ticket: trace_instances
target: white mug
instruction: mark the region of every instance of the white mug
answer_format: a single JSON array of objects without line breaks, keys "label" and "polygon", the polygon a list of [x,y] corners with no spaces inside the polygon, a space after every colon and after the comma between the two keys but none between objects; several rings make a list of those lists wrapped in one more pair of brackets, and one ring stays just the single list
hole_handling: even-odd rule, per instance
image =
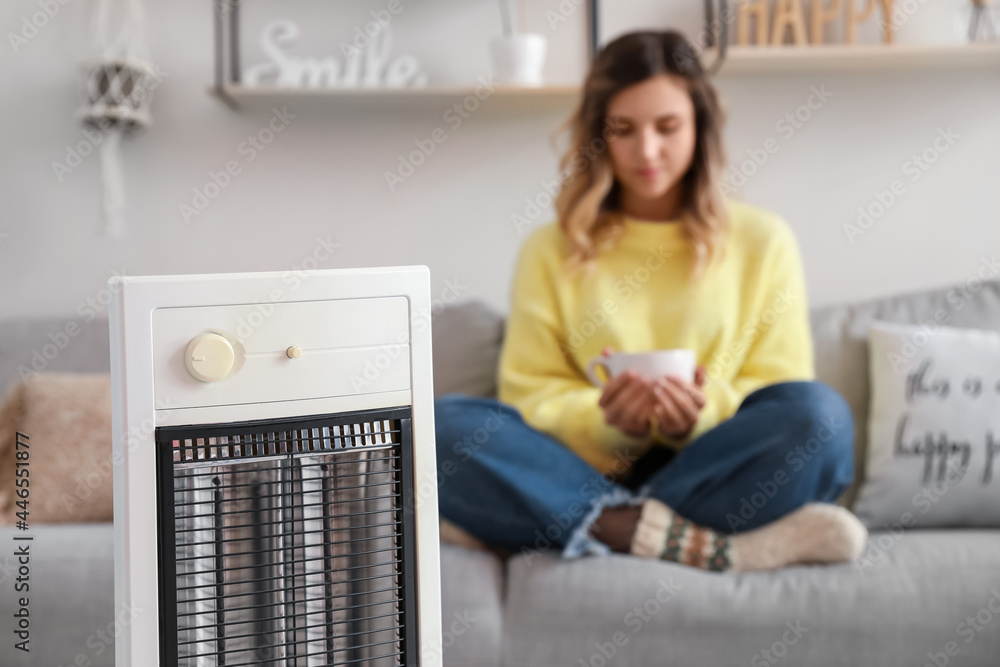
[{"label": "white mug", "polygon": [[602,367],[609,379],[626,370],[633,370],[648,378],[653,379],[666,375],[676,377],[689,383],[694,383],[696,360],[694,349],[677,348],[635,353],[614,352],[609,357],[597,356],[589,361],[586,372],[591,383],[602,388],[607,380],[599,377],[596,372],[597,367]]}]

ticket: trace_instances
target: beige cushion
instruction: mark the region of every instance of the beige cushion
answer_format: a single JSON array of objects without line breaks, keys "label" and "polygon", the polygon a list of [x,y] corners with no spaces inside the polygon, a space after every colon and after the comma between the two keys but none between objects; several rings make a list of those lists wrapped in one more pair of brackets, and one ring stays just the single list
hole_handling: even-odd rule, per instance
[{"label": "beige cushion", "polygon": [[111,422],[111,382],[108,373],[40,373],[9,387],[0,411],[0,467],[9,473],[0,476],[0,523],[15,522],[16,500],[13,469],[17,431],[28,436],[29,474],[28,524],[38,523],[111,521],[113,517]]}]

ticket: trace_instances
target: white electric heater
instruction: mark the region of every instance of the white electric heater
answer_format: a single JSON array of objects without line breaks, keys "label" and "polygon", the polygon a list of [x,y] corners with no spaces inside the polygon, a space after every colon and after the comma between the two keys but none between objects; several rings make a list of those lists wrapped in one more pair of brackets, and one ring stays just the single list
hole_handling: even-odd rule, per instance
[{"label": "white electric heater", "polygon": [[429,270],[419,266],[289,272],[112,278],[110,318],[113,403],[115,579],[117,609],[129,608],[134,618],[115,639],[118,667],[303,667],[348,665],[437,667],[440,663],[441,627],[436,461],[434,440]]}]

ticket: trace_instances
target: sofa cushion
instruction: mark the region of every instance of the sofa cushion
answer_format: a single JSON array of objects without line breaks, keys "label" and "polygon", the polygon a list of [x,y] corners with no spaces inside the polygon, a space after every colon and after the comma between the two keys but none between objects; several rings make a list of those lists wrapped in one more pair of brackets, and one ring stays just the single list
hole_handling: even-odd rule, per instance
[{"label": "sofa cushion", "polygon": [[[441,548],[442,621],[442,653],[444,667],[495,667],[500,665],[503,609],[502,603],[504,571],[502,562],[490,552],[443,544]],[[424,650],[422,663],[434,664],[433,647]]]},{"label": "sofa cushion", "polygon": [[[12,648],[13,635],[8,633],[0,662],[5,667],[32,667],[44,665],[89,665],[93,667],[115,667],[113,639],[116,633],[116,622],[128,624],[132,613],[155,613],[155,610],[115,608],[114,593],[113,541],[112,523],[89,524],[47,525],[33,526],[29,533],[34,539],[30,543],[30,654]],[[11,546],[0,559],[0,617],[12,620],[17,610],[17,597],[12,588],[18,565]],[[13,546],[13,537],[25,535],[12,527],[0,527],[0,543]]]},{"label": "sofa cushion", "polygon": [[929,291],[918,291],[845,305],[838,305],[812,309],[811,326],[815,345],[817,377],[839,391],[851,407],[855,420],[855,482],[844,495],[844,504],[853,505],[864,474],[864,464],[867,454],[867,428],[869,413],[868,329],[874,320],[908,324],[934,323],[955,327],[990,329],[1000,329],[1000,278],[984,281],[976,274],[986,275],[993,267],[984,263],[967,282]]},{"label": "sofa cushion", "polygon": [[109,372],[110,364],[109,324],[106,317],[97,317],[88,321],[84,318],[0,320],[0,390],[4,390],[16,380],[20,380],[39,372]]},{"label": "sofa cushion", "polygon": [[[40,525],[31,529],[31,589],[30,594],[31,633],[30,654],[4,647],[4,667],[87,664],[93,667],[114,667],[115,620],[127,623],[130,611],[157,612],[152,610],[115,609],[114,595],[113,530],[111,523]],[[497,667],[500,659],[503,575],[501,562],[490,553],[442,544],[441,561],[443,600],[443,635],[441,644],[426,648],[424,660],[431,663],[435,652],[444,659],[445,667]],[[0,557],[0,585],[7,589],[0,597],[0,616],[12,620],[17,609],[17,596],[13,594],[13,582],[17,574],[17,558],[9,553]],[[25,535],[11,527],[0,527],[0,541],[7,545],[13,544],[12,537]]]},{"label": "sofa cushion", "polygon": [[504,644],[504,663],[513,667],[687,666],[711,663],[714,667],[783,664],[817,667],[871,665],[908,667],[924,665],[932,654],[958,648],[962,660],[950,659],[952,664],[993,665],[1000,649],[1000,531],[912,531],[901,534],[873,533],[865,556],[855,564],[796,567],[778,571],[738,574],[705,572],[671,563],[617,554],[566,561],[547,554],[514,557],[508,568],[508,589]]},{"label": "sofa cushion", "polygon": [[1000,332],[985,329],[936,326],[891,324],[878,321],[870,331],[869,361],[871,394],[866,475],[853,510],[869,528],[880,528],[898,522],[909,527],[1000,527],[1000,384]]},{"label": "sofa cushion", "polygon": [[472,300],[444,308],[433,318],[432,329],[434,390],[435,397],[454,392],[475,396],[495,396],[497,391],[497,371],[505,321],[504,317],[482,301]]}]

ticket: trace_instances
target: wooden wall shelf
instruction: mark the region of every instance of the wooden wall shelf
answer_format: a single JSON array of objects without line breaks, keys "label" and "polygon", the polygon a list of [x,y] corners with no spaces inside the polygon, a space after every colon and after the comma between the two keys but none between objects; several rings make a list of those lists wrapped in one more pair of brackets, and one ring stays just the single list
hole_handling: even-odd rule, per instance
[{"label": "wooden wall shelf", "polygon": [[[390,105],[394,107],[433,106],[444,108],[476,94],[476,86],[441,86],[418,88],[397,88],[287,89],[258,87],[254,88],[237,85],[228,85],[224,87],[225,97],[223,101],[235,103],[237,107],[259,109],[281,101],[291,104],[316,104],[355,105],[370,108],[377,105]],[[539,87],[499,86],[480,103],[484,106],[508,108],[570,110],[580,96],[580,87],[575,85],[556,85]],[[207,89],[215,97],[220,98],[217,88],[213,86]]]},{"label": "wooden wall shelf", "polygon": [[[1000,69],[1000,44],[977,44],[973,45],[869,45],[859,46],[829,45],[813,47],[730,47],[718,73],[719,76],[754,74],[829,71],[931,70],[954,69]],[[303,103],[329,103],[367,106],[388,103],[407,105],[445,105],[475,94],[476,86],[434,86],[422,88],[377,89],[302,89],[252,88],[230,83],[223,88],[223,96],[215,86],[208,88],[211,94],[237,107],[260,108],[281,101]],[[533,110],[570,110],[580,97],[580,86],[567,84],[537,87],[498,86],[486,102],[489,106]],[[714,55],[706,55],[706,67],[714,60]]]},{"label": "wooden wall shelf", "polygon": [[913,70],[951,68],[1000,68],[1000,44],[923,45],[896,44],[892,45],[857,45],[787,46],[730,46],[719,71],[719,75],[753,73],[811,71],[901,70],[908,69]]},{"label": "wooden wall shelf", "polygon": [[[327,102],[368,105],[381,104],[388,101],[412,104],[429,103],[436,104],[453,100],[458,101],[475,92],[476,84],[464,86],[438,86],[408,89],[307,89],[249,88],[241,85],[240,20],[241,0],[212,0],[214,12],[214,53],[215,85],[210,88],[210,94],[235,110],[245,105],[258,107],[281,100],[293,100],[304,103]],[[491,106],[510,106],[531,109],[569,109],[579,97],[579,87],[575,85],[555,85],[539,87],[506,86],[490,95]],[[599,39],[599,0],[585,0],[589,54],[591,61],[597,52]]]}]

